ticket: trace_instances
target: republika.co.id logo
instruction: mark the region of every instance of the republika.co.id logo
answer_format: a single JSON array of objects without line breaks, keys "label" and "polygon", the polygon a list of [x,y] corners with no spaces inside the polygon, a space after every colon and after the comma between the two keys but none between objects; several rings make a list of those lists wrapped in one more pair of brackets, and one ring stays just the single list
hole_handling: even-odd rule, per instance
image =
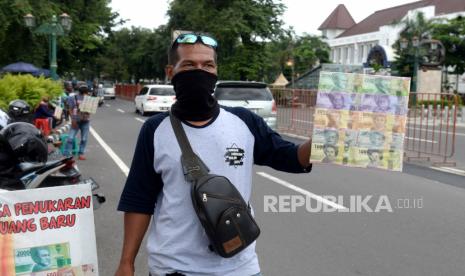
[{"label": "republika.co.id logo", "polygon": [[308,196],[298,195],[264,195],[264,213],[293,213],[303,209],[307,212],[312,213],[330,213],[334,212],[341,213],[377,213],[384,212],[391,213],[395,210],[410,209],[423,209],[423,197],[403,197],[394,199],[386,195],[351,195],[345,197],[341,195],[336,196],[332,195],[316,196],[317,198]]}]

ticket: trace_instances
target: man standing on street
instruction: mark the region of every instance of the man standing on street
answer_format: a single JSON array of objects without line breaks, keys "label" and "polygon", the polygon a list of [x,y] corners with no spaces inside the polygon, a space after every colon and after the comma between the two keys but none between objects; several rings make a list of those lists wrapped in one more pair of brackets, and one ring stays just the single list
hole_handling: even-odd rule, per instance
[{"label": "man standing on street", "polygon": [[[194,210],[190,194],[191,184],[185,180],[180,160],[181,151],[171,125],[168,112],[152,116],[145,122],[140,132],[131,168],[117,209],[124,212],[124,241],[121,259],[116,276],[134,276],[134,262],[144,235],[152,218],[152,225],[148,235],[147,248],[149,255],[149,268],[151,276],[179,275],[213,275],[230,276],[234,275],[249,276],[261,275],[254,243],[236,255],[230,258],[223,258],[209,249],[209,240]],[[172,114],[180,119],[193,150],[209,168],[211,173],[227,177],[236,187],[246,202],[251,198],[253,164],[269,166],[278,170],[296,173],[310,172],[310,140],[299,146],[283,140],[278,134],[269,128],[262,118],[243,108],[220,107],[212,95],[217,79],[216,49],[218,43],[209,36],[192,33],[180,35],[172,44],[169,55],[169,64],[166,69],[167,76],[172,80],[177,100],[172,107]],[[231,149],[244,154],[234,157],[242,160],[233,164],[226,158]]]},{"label": "man standing on street", "polygon": [[67,156],[71,155],[71,153],[73,146],[73,142],[77,135],[80,130],[81,133],[81,139],[79,147],[79,160],[86,160],[84,155],[87,142],[90,125],[90,114],[86,112],[81,112],[80,108],[80,104],[82,103],[85,96],[88,95],[88,86],[82,86],[78,88],[79,93],[78,95],[70,96],[68,98],[68,102],[69,112],[71,116],[71,128],[68,135],[65,146],[63,155]]}]

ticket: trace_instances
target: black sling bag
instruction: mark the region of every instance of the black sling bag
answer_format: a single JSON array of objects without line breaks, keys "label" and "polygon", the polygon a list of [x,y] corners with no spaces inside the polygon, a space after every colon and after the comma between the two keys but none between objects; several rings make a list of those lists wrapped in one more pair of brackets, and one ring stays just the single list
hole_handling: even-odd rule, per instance
[{"label": "black sling bag", "polygon": [[240,252],[258,238],[260,230],[251,213],[250,205],[246,203],[237,189],[226,177],[212,174],[209,174],[209,169],[203,162],[193,151],[179,119],[170,113],[170,118],[173,129],[182,152],[181,161],[184,175],[187,181],[192,183],[191,188],[191,196],[194,209],[210,241],[210,249],[214,251],[224,258],[228,258],[233,256]]}]

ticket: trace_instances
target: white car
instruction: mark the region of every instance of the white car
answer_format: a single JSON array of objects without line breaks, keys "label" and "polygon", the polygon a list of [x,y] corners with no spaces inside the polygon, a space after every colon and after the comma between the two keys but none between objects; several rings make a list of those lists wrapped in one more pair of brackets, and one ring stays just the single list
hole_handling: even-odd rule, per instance
[{"label": "white car", "polygon": [[276,124],[277,108],[271,92],[265,83],[257,82],[235,81],[219,81],[216,85],[214,95],[220,105],[234,107],[243,107],[248,109],[262,117],[270,128],[276,130]]},{"label": "white car", "polygon": [[115,88],[113,83],[109,82],[105,82],[101,85],[103,85],[103,95],[105,99],[107,98],[111,99],[115,99],[116,98],[115,93]]},{"label": "white car", "polygon": [[144,116],[148,112],[164,112],[170,110],[172,104],[176,101],[175,92],[172,85],[145,85],[138,94],[135,98],[135,106],[136,112],[140,112]]}]

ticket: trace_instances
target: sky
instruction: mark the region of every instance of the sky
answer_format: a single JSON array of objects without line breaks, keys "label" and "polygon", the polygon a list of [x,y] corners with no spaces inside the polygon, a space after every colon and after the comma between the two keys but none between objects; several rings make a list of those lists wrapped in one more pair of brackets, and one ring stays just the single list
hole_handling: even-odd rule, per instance
[{"label": "sky", "polygon": [[[317,35],[322,33],[317,29],[321,24],[339,4],[344,4],[354,19],[357,23],[364,19],[375,11],[416,1],[414,0],[391,0],[387,1],[377,0],[282,0],[280,1],[288,7],[282,18],[286,26],[293,26],[297,34],[307,33]],[[155,28],[167,22],[168,18],[166,12],[170,1],[166,0],[112,0],[111,5],[112,9],[118,12],[123,19],[129,19],[123,27],[135,26],[149,28]]]}]

